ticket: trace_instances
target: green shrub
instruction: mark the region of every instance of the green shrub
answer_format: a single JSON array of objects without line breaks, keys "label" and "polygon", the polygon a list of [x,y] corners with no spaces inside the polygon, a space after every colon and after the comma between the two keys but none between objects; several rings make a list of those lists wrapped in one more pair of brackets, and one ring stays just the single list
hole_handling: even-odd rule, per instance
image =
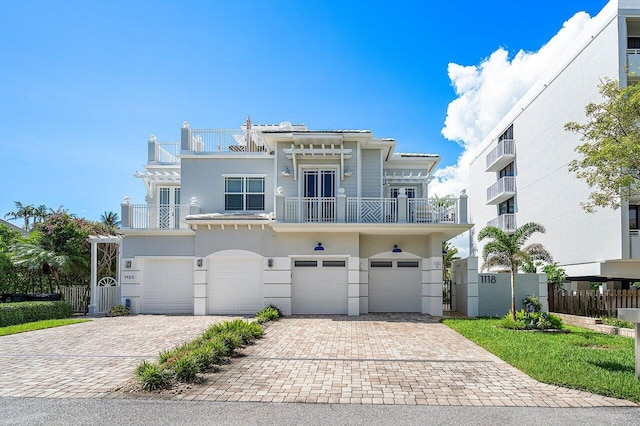
[{"label": "green shrub", "polygon": [[[225,321],[211,327],[214,333],[231,333],[237,335],[241,341],[241,345],[252,343],[263,334],[264,330],[260,324],[239,319],[231,321]],[[233,348],[240,346],[239,344]]]},{"label": "green shrub", "polygon": [[112,306],[109,312],[109,316],[126,316],[131,314],[131,311],[126,306],[122,305],[114,305],[116,306]]},{"label": "green shrub", "polygon": [[7,303],[0,304],[0,327],[50,319],[61,319],[73,316],[73,310],[72,305],[66,302],[57,301],[51,302],[29,302]]},{"label": "green shrub", "polygon": [[623,321],[618,319],[619,318],[611,317],[602,317],[601,320],[602,320],[602,324],[616,327],[620,328],[635,329],[635,324],[627,321]]},{"label": "green shrub", "polygon": [[197,374],[200,370],[199,363],[193,355],[194,354],[190,354],[179,358],[173,363],[171,368],[173,369],[175,379],[182,382],[193,382],[195,379]]},{"label": "green shrub", "polygon": [[562,321],[560,317],[543,312],[527,312],[524,310],[516,311],[516,321],[511,320],[511,313],[509,312],[500,322],[500,326],[504,328],[522,330],[534,330],[557,329],[562,329]]},{"label": "green shrub", "polygon": [[276,320],[281,317],[281,311],[277,308],[271,305],[261,310],[256,313],[256,319],[258,323],[263,323],[271,321]]},{"label": "green shrub", "polygon": [[230,356],[234,353],[236,349],[242,345],[242,341],[241,337],[237,334],[233,332],[226,331],[224,332],[220,332],[214,339],[218,341],[226,348],[226,356]]},{"label": "green shrub", "polygon": [[529,312],[540,312],[542,309],[542,304],[536,295],[529,295],[522,301],[523,305],[527,308],[525,310]]},{"label": "green shrub", "polygon": [[172,378],[171,372],[165,369],[159,363],[143,361],[136,367],[135,374],[139,383],[141,384],[144,389],[151,390],[155,390],[168,387],[171,383]]}]

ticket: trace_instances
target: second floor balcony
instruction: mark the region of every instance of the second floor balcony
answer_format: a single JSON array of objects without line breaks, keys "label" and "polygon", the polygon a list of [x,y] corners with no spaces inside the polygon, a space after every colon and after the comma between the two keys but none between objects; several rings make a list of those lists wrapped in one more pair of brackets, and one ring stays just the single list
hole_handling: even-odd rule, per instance
[{"label": "second floor balcony", "polygon": [[487,204],[496,205],[501,203],[512,197],[516,194],[516,186],[515,177],[511,176],[507,176],[500,178],[497,182],[487,189]]},{"label": "second floor balcony", "polygon": [[496,218],[488,222],[487,221],[487,226],[491,226],[496,227],[501,230],[508,234],[514,233],[517,228],[516,218],[516,214],[502,214]]},{"label": "second floor balcony", "polygon": [[347,197],[342,194],[335,197],[285,197],[280,194],[276,197],[276,213],[202,212],[197,203],[174,205],[134,205],[125,201],[121,206],[122,229],[133,230],[188,230],[191,224],[208,223],[229,223],[240,224],[244,222],[249,224],[262,223],[323,223],[384,224],[405,224],[409,223],[426,224],[467,224],[467,195],[460,198],[409,198],[402,196],[395,198],[375,198]]},{"label": "second floor balcony", "polygon": [[504,139],[499,141],[496,147],[487,154],[486,159],[486,172],[495,172],[499,171],[508,165],[515,157],[515,139]]}]

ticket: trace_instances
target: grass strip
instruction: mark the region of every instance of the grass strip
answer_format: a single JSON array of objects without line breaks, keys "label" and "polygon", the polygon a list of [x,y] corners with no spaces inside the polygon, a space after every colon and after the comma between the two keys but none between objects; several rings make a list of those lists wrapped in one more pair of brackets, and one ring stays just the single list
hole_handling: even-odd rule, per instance
[{"label": "grass strip", "polygon": [[44,320],[26,323],[4,327],[0,327],[0,336],[3,336],[32,331],[56,327],[91,321],[88,319],[55,319],[53,320]]},{"label": "grass strip", "polygon": [[446,319],[442,322],[459,333],[540,382],[586,391],[601,395],[640,402],[640,382],[635,375],[634,339],[598,333],[576,327],[565,326],[566,333],[519,331],[500,328],[498,319]]}]

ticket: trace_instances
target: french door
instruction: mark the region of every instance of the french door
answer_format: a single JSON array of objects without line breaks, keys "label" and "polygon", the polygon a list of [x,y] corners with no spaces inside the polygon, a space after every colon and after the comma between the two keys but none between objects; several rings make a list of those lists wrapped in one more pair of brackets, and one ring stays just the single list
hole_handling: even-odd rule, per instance
[{"label": "french door", "polygon": [[158,220],[159,228],[167,229],[180,227],[180,187],[159,187],[159,207]]},{"label": "french door", "polygon": [[308,222],[335,222],[335,200],[336,170],[320,170],[305,170],[303,173],[304,216]]}]

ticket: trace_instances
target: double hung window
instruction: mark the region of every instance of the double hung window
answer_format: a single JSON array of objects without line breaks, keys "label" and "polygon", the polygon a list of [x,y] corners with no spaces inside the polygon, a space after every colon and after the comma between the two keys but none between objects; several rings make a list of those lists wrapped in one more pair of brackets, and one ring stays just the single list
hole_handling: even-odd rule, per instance
[{"label": "double hung window", "polygon": [[260,211],[265,209],[265,177],[225,177],[225,210],[230,211]]}]

